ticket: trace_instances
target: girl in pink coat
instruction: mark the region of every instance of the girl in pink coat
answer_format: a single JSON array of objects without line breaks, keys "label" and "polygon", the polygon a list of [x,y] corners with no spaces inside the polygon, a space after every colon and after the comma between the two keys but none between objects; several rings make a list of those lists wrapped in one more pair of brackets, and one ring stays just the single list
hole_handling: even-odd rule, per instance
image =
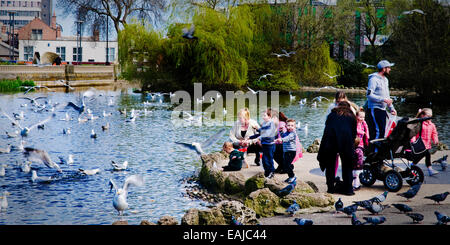
[{"label": "girl in pink coat", "polygon": [[[431,118],[430,120],[427,120],[422,123],[422,132],[420,136],[421,136],[427,151],[424,152],[425,158],[426,158],[425,163],[428,169],[428,172],[430,176],[437,174],[438,172],[432,169],[431,164],[431,155],[429,150],[431,149],[431,143],[437,144],[439,143],[437,130],[435,124],[431,122]],[[416,117],[418,118],[431,117],[432,117],[432,109],[428,108],[422,108],[424,109],[419,109],[419,111]],[[419,133],[416,136],[411,139],[411,142],[414,142],[419,137]],[[418,160],[413,163],[416,164],[419,160]]]},{"label": "girl in pink coat", "polygon": [[355,153],[358,157],[356,163],[354,167],[353,174],[354,179],[353,182],[353,186],[354,190],[358,190],[360,187],[359,175],[362,171],[364,158],[364,148],[369,145],[369,132],[367,123],[365,121],[365,113],[363,109],[362,108],[356,113],[357,123],[357,142],[359,142],[355,147]]}]

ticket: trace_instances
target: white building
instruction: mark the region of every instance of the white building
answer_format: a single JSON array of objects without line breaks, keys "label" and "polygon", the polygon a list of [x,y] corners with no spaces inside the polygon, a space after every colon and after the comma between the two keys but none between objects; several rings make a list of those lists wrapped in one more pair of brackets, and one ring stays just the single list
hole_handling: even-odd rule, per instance
[{"label": "white building", "polygon": [[[56,17],[53,13],[51,24],[50,26],[46,25],[40,18],[34,18],[31,22],[24,26],[18,31],[19,47],[19,60],[30,61],[33,59],[35,53],[38,52],[41,56],[47,52],[52,52],[58,54],[61,58],[62,62],[107,62],[107,52],[109,55],[108,62],[112,63],[117,59],[118,53],[118,45],[117,41],[100,41],[98,31],[94,31],[93,36],[81,37],[81,47],[77,53],[77,37],[61,37],[61,28],[56,22]],[[108,44],[108,51],[106,48]]]},{"label": "white building", "polygon": [[[39,52],[41,56],[46,52],[50,52],[57,53],[61,58],[63,62],[73,62],[79,60],[82,62],[106,62],[107,58],[106,57],[107,51],[106,46],[106,41],[94,41],[88,38],[82,38],[81,45],[80,59],[77,59],[77,43],[75,37],[61,37],[60,40],[19,40],[19,60],[31,61],[35,52]],[[118,55],[117,41],[108,41],[109,55],[109,62],[113,63],[117,59]]]}]

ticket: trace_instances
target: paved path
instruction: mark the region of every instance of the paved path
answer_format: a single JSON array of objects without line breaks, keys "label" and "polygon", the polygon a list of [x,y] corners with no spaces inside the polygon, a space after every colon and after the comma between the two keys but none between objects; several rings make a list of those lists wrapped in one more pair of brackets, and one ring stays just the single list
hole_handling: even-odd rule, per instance
[{"label": "paved path", "polygon": [[[398,196],[394,193],[390,192],[386,200],[383,204],[402,203],[406,204],[412,207],[414,212],[421,212],[425,217],[423,224],[436,224],[436,218],[433,211],[437,210],[450,216],[450,196],[440,205],[434,204],[434,202],[428,199],[424,199],[424,196],[450,191],[450,167],[445,171],[441,171],[441,167],[437,164],[433,164],[433,168],[440,173],[431,177],[427,175],[424,159],[418,165],[424,170],[425,176],[424,183],[417,196],[408,202],[402,197]],[[313,153],[305,153],[302,158],[296,162],[294,171],[298,179],[305,181],[313,181],[322,193],[327,191],[324,174],[320,169],[318,161],[316,160],[317,154]],[[381,181],[377,181],[372,187],[363,187],[353,196],[346,196],[338,194],[333,194],[336,201],[340,197],[346,207],[354,201],[369,199],[384,192],[385,188]],[[296,214],[295,217],[313,218],[316,224],[351,224],[350,218],[344,214],[334,214],[334,210],[323,213]],[[392,207],[379,214],[386,216],[387,220],[385,224],[411,224],[411,219],[405,215],[399,213],[397,209]],[[261,224],[279,225],[296,224],[292,221],[294,217],[286,216],[278,216],[274,217],[261,219]],[[247,169],[241,170],[245,177],[249,178],[259,172],[263,171],[262,166],[253,165],[254,155],[250,154],[247,160],[251,166]],[[432,157],[432,161],[450,153],[450,151],[437,151]],[[358,211],[356,215],[360,218],[370,216],[369,212],[365,210]],[[404,180],[403,187],[398,193],[406,192],[410,187]],[[287,174],[276,174],[275,179],[284,180],[287,178]],[[405,166],[400,163],[399,166]],[[337,174],[340,175],[340,169]]]}]

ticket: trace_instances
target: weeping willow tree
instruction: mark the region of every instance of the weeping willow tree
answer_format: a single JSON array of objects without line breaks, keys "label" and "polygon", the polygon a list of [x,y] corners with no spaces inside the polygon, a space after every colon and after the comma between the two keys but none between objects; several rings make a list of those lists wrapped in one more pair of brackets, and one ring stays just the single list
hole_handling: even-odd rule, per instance
[{"label": "weeping willow tree", "polygon": [[167,57],[179,71],[185,74],[185,78],[189,80],[191,83],[200,82],[206,87],[213,87],[219,89],[242,87],[247,82],[247,73],[248,67],[247,60],[252,49],[253,29],[254,24],[253,20],[253,16],[248,7],[231,8],[229,15],[207,8],[200,8],[192,18],[195,31],[194,35],[198,38],[189,40],[182,38],[182,28],[190,28],[190,24],[183,25],[177,24],[171,26],[168,32],[169,40],[167,44]]},{"label": "weeping willow tree", "polygon": [[124,29],[119,31],[118,36],[119,53],[118,57],[121,65],[121,76],[128,80],[137,80],[145,87],[149,84],[147,79],[156,79],[160,73],[159,74],[161,63],[161,56],[163,52],[163,46],[164,42],[161,33],[155,31],[145,22],[139,22],[133,19],[131,23],[126,25]]}]

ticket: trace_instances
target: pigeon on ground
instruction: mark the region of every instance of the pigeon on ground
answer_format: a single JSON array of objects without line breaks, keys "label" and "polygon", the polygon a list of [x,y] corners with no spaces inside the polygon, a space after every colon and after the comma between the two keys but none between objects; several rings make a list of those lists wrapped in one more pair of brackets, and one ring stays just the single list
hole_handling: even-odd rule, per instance
[{"label": "pigeon on ground", "polygon": [[373,202],[372,205],[367,208],[366,208],[369,212],[373,214],[377,214],[381,212],[385,209],[391,207],[388,205],[383,205],[376,202]]},{"label": "pigeon on ground", "polygon": [[376,217],[363,217],[364,221],[365,220],[367,221],[363,224],[370,223],[368,224],[376,225],[384,223],[386,220],[387,219],[383,216],[378,216]]},{"label": "pigeon on ground", "polygon": [[447,161],[448,155],[446,155],[441,158],[437,160],[433,161],[433,163],[438,163],[440,164],[443,171],[445,171],[447,166]]},{"label": "pigeon on ground", "polygon": [[294,200],[293,204],[289,206],[286,210],[286,212],[292,215],[294,215],[300,208],[299,204]]},{"label": "pigeon on ground", "polygon": [[363,224],[360,220],[358,220],[355,213],[352,213],[352,215],[351,224],[356,226],[360,225],[364,225]]},{"label": "pigeon on ground", "polygon": [[293,182],[282,189],[278,192],[278,196],[282,197],[286,196],[292,192],[295,188],[296,187],[296,183],[295,181]]},{"label": "pigeon on ground", "polygon": [[235,216],[233,216],[231,217],[232,225],[244,225],[242,223],[235,218]]},{"label": "pigeon on ground", "polygon": [[298,218],[294,218],[294,222],[295,222],[299,225],[304,226],[309,225],[313,225],[313,221],[310,219]]},{"label": "pigeon on ground", "polygon": [[335,206],[335,210],[337,211],[343,208],[344,206],[343,202],[342,201],[340,197],[337,202],[336,202],[334,206]]},{"label": "pigeon on ground", "polygon": [[348,215],[350,215],[355,212],[356,212],[357,208],[358,208],[358,204],[354,204],[343,208],[338,211],[340,211]]},{"label": "pigeon on ground", "polygon": [[438,194],[437,194],[430,196],[425,196],[424,198],[433,200],[436,203],[440,204],[440,202],[444,201],[449,193],[450,192],[446,192]]},{"label": "pigeon on ground", "polygon": [[372,198],[371,200],[357,201],[353,201],[353,203],[357,204],[357,205],[366,209],[370,208],[374,202],[373,200],[372,202]]},{"label": "pigeon on ground", "polygon": [[424,216],[422,214],[418,213],[407,213],[405,214],[413,220],[413,223],[417,223],[421,222],[424,218]]},{"label": "pigeon on ground", "polygon": [[408,202],[411,198],[415,197],[420,189],[421,185],[421,183],[414,185],[407,191],[406,192],[397,194],[399,196],[401,196],[407,198]]},{"label": "pigeon on ground", "polygon": [[405,213],[413,211],[412,210],[412,208],[405,204],[391,204],[400,211]]},{"label": "pigeon on ground", "polygon": [[450,222],[450,217],[445,214],[441,213],[440,213],[437,211],[434,212],[437,218],[438,222],[439,223],[444,224],[448,224],[446,223]]},{"label": "pigeon on ground", "polygon": [[385,192],[369,200],[376,201],[379,203],[385,201],[387,197],[388,193],[388,191],[385,191]]}]

